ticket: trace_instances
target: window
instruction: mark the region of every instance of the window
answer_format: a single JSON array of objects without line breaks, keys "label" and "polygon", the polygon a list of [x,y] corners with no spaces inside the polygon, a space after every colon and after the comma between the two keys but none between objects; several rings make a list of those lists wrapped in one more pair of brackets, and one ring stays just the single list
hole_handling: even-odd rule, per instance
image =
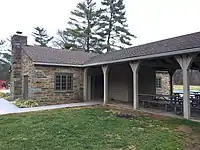
[{"label": "window", "polygon": [[162,78],[160,77],[156,77],[156,88],[162,88]]},{"label": "window", "polygon": [[57,73],[55,76],[55,90],[61,90],[59,91],[66,90],[73,90],[73,74],[67,73]]}]

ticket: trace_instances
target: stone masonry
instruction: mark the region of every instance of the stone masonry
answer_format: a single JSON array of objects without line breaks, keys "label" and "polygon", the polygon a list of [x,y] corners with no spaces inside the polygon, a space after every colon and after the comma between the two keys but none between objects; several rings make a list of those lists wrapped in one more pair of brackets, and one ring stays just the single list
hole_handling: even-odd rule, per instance
[{"label": "stone masonry", "polygon": [[11,71],[12,69],[11,76],[11,87],[12,99],[22,98],[22,61],[21,57],[22,59],[21,53],[22,55],[22,50],[21,46],[23,45],[27,45],[27,37],[24,36],[14,35],[11,40],[12,46],[12,66]]},{"label": "stone masonry", "polygon": [[[66,103],[79,102],[83,100],[83,71],[81,68],[67,67],[63,67],[39,66],[35,66],[35,69],[34,74],[32,77],[32,86],[29,87],[29,94],[30,98],[39,100],[40,102],[45,103]],[[73,75],[73,90],[67,91],[56,91],[54,86],[55,78],[55,73],[72,73]]]},{"label": "stone masonry", "polygon": [[170,89],[169,76],[168,72],[164,71],[160,71],[156,72],[156,77],[160,77],[161,79],[161,88],[156,88],[156,94],[169,95],[170,93]]}]

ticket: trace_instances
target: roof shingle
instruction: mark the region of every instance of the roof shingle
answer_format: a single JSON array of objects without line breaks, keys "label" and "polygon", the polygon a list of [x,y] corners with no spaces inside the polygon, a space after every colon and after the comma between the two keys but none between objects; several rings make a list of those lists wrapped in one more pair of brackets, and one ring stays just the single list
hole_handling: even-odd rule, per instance
[{"label": "roof shingle", "polygon": [[116,51],[100,55],[93,57],[87,62],[86,63],[86,64],[90,64],[103,62],[119,60],[129,58],[138,57],[142,56],[158,54],[170,52],[174,51],[178,51],[188,49],[200,47],[200,32],[196,32],[196,33],[189,34],[172,38],[154,42],[137,46],[118,51]]},{"label": "roof shingle", "polygon": [[92,53],[87,53],[83,51],[70,51],[51,48],[47,47],[31,46],[24,46],[22,47],[27,54],[34,62],[41,63],[52,63],[56,64],[77,65],[89,65],[118,60],[122,60],[124,59],[150,55],[166,53],[175,51],[188,50],[186,49],[199,48],[200,46],[200,32],[196,32],[196,33],[189,34],[172,38],[154,42],[137,46],[136,46],[122,50],[111,52],[104,54],[99,55]]},{"label": "roof shingle", "polygon": [[22,47],[25,52],[34,62],[41,63],[46,63],[63,64],[78,65],[82,65],[92,57],[96,55],[97,54],[91,53],[87,53],[83,51],[70,51],[58,49],[51,48],[47,47],[33,46],[22,46]]}]

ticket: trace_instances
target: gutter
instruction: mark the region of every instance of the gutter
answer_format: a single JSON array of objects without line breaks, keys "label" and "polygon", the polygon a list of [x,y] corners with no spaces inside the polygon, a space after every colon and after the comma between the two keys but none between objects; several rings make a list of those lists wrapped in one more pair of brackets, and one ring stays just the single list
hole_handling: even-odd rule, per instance
[{"label": "gutter", "polygon": [[47,63],[37,62],[33,62],[34,65],[40,65],[53,66],[57,66],[70,67],[83,67],[83,65],[77,65],[67,64],[63,64],[51,63]]}]

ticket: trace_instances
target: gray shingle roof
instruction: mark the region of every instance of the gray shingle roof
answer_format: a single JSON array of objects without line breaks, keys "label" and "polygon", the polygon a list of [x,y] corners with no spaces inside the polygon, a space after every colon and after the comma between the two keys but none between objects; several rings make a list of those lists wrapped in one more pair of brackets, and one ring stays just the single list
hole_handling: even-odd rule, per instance
[{"label": "gray shingle roof", "polygon": [[178,51],[188,49],[200,47],[200,32],[196,32],[196,33],[189,34],[181,36],[168,39],[154,42],[146,44],[133,47],[118,51],[116,51],[100,55],[93,57],[87,62],[86,63],[86,64],[90,64],[104,62],[118,60],[129,58],[144,56],[149,55],[165,53],[174,51]]},{"label": "gray shingle roof", "polygon": [[25,51],[30,58],[35,62],[40,63],[52,63],[56,64],[77,65],[90,65],[92,64],[112,61],[143,56],[166,53],[175,51],[188,50],[186,49],[199,48],[200,46],[200,32],[196,32],[196,33],[189,34],[172,38],[141,45],[125,49],[104,54],[99,55],[92,53],[87,53],[83,51],[71,51],[56,49],[43,47],[35,46],[23,46],[24,51]]},{"label": "gray shingle roof", "polygon": [[25,52],[34,62],[42,63],[46,63],[63,64],[77,65],[81,65],[83,64],[91,58],[91,57],[97,55],[93,53],[87,53],[83,51],[70,51],[58,49],[51,48],[47,47],[31,46],[22,46],[22,47]]}]

